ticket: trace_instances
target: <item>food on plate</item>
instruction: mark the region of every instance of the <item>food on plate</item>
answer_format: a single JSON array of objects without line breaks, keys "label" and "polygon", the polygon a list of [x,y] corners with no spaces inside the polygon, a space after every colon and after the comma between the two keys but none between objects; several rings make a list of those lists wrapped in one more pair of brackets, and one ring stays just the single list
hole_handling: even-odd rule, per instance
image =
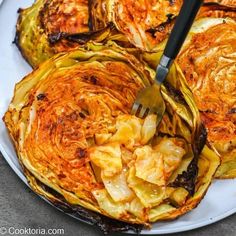
[{"label": "food on plate", "polygon": [[227,6],[231,6],[235,7],[236,5],[236,4],[235,0],[206,0],[203,2],[207,3],[211,3],[214,2],[215,4],[215,2],[219,4]]},{"label": "food on plate", "polygon": [[137,47],[141,48],[142,50],[149,51],[153,50],[153,48],[165,39],[166,39],[170,31],[174,21],[173,21],[178,14],[182,4],[182,0],[154,0],[150,1],[136,0],[132,0],[128,1],[124,0],[108,0],[107,7],[108,16],[108,20],[114,23],[118,30],[125,34],[129,41]]},{"label": "food on plate", "polygon": [[[216,177],[221,178],[231,178],[236,177],[236,66],[236,21],[230,18],[204,18],[195,22],[190,35],[179,56],[177,61],[181,68],[187,80],[189,86],[192,91],[198,108],[201,114],[201,118],[207,129],[208,133],[208,141],[221,156],[221,165],[216,173]],[[234,15],[236,18],[236,11]]]},{"label": "food on plate", "polygon": [[210,1],[205,1],[205,2],[200,11],[198,15],[198,18],[208,17],[221,18],[225,18],[229,17],[233,19],[236,19],[236,4],[235,0],[232,1],[232,2],[229,0],[225,0],[227,1],[214,1],[216,2]]},{"label": "food on plate", "polygon": [[[127,0],[107,0],[107,8],[108,20],[114,23],[118,30],[122,32],[132,44],[141,49],[145,51],[158,51],[162,42],[163,44],[167,38],[172,28],[175,20],[180,10],[183,0],[154,0],[150,1],[136,0],[125,1]],[[220,2],[217,0],[212,0],[206,2],[202,7],[197,17],[199,17],[218,13],[218,18],[222,11],[228,12],[230,17],[231,11],[235,12],[236,5],[235,0],[224,0]]]},{"label": "food on plate", "polygon": [[[78,46],[78,41],[81,45],[89,40],[102,40],[109,32],[109,28],[106,31],[102,30],[106,25],[106,16],[104,12],[103,2],[98,0],[88,1],[90,0],[36,0],[34,4],[30,7],[25,9],[19,9],[19,16],[16,28],[16,36],[15,41],[25,59],[34,67],[38,66],[42,62],[59,52],[71,49]],[[77,43],[63,39],[69,34],[76,34],[77,36]]]},{"label": "food on plate", "polygon": [[[146,51],[157,51],[161,42],[164,43],[168,36],[180,9],[183,0],[170,1],[166,0],[145,1],[147,2],[139,1],[95,0],[36,0],[32,6],[26,9],[20,9],[16,29],[16,33],[15,42],[24,57],[29,63],[34,68],[57,53],[74,49],[90,41],[102,42],[113,41],[126,48],[133,47],[138,47]],[[205,3],[199,15],[204,16],[209,16],[216,13],[219,18],[222,10],[227,9],[228,16],[232,16],[230,8],[234,8],[233,3],[228,1],[224,1],[220,4],[215,1]]]},{"label": "food on plate", "polygon": [[[79,49],[65,53],[58,54],[45,62],[16,85],[14,96],[4,117],[4,121],[15,146],[19,159],[30,185],[36,192],[64,210],[80,215],[82,219],[98,225],[106,231],[108,225],[117,225],[118,230],[125,230],[143,225],[148,227],[151,222],[173,219],[195,208],[204,196],[219,163],[219,157],[205,145],[206,135],[205,130],[201,123],[199,113],[190,91],[187,87],[184,77],[177,65],[173,66],[168,77],[166,84],[162,86],[162,92],[166,105],[166,111],[160,124],[156,128],[156,115],[148,115],[144,120],[129,114],[136,95],[140,89],[151,84],[156,72],[146,65],[143,61],[111,42],[104,46],[100,44],[90,43]],[[115,220],[105,224],[102,215]],[[138,50],[135,55],[140,54]]]}]

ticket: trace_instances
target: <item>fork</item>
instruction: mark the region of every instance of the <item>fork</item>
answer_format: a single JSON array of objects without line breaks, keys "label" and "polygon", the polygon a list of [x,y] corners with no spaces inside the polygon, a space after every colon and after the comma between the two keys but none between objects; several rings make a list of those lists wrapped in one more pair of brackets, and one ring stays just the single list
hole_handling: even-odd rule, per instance
[{"label": "fork", "polygon": [[143,89],[138,93],[135,101],[131,110],[131,114],[135,115],[143,119],[146,115],[154,113],[157,114],[157,126],[160,122],[164,114],[165,110],[165,103],[161,93],[161,84],[165,79],[173,62],[180,50],[190,29],[200,7],[204,0],[184,0],[183,4],[180,11],[170,35],[159,63],[156,69],[156,74],[155,79],[153,85],[150,86]]}]

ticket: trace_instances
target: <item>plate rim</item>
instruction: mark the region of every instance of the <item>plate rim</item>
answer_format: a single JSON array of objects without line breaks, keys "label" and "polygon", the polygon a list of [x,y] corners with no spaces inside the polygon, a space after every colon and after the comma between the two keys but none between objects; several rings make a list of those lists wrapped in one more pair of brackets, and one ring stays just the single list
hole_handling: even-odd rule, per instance
[{"label": "plate rim", "polygon": [[[209,217],[208,219],[201,222],[189,224],[188,225],[176,226],[171,228],[165,229],[156,229],[146,230],[142,230],[140,234],[143,235],[154,235],[171,234],[184,232],[204,227],[205,226],[210,225],[219,221],[235,213],[236,213],[236,206],[228,210],[223,213],[218,213],[217,216],[211,217],[213,218]],[[37,195],[42,199],[54,207],[58,210],[63,212],[62,210],[55,206],[49,201],[44,197],[34,192],[28,183],[28,182],[22,170],[19,169],[14,163],[10,154],[5,150],[4,146],[0,139],[0,151],[3,157],[6,161],[10,167],[21,180],[22,181]],[[71,217],[75,218],[81,222],[91,225],[90,223],[77,218],[77,217],[71,214],[64,212],[67,215]],[[4,5],[8,3],[8,1],[0,0],[0,8]],[[5,127],[4,122],[0,122],[0,126],[4,125],[4,129]],[[122,232],[131,234],[134,232],[129,231],[127,232]],[[16,157],[18,162],[19,162],[18,158]],[[215,183],[211,183],[212,186]],[[1,116],[0,119],[2,118]]]}]

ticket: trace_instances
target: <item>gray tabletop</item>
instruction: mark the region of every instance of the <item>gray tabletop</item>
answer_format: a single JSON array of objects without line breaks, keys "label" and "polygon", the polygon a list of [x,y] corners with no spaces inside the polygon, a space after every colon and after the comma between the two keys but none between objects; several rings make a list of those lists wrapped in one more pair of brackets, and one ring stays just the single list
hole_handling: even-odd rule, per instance
[{"label": "gray tabletop", "polygon": [[[10,233],[4,232],[7,235],[17,235],[12,233],[22,232],[17,229],[24,230],[29,228],[32,229],[39,229],[41,233],[44,230],[50,230],[48,229],[56,230],[60,229],[62,231],[49,231],[52,232],[60,232],[55,235],[82,236],[82,235],[91,236],[98,236],[103,234],[96,228],[80,222],[64,214],[46,203],[35,194],[19,179],[0,154],[0,236],[1,234],[1,229],[11,229]],[[173,234],[177,236],[183,235],[190,236],[212,235],[219,236],[223,234],[226,236],[236,235],[236,214],[219,222],[202,228],[183,233]],[[33,234],[29,234],[29,231],[24,231],[27,235],[35,235],[35,231],[31,231]],[[123,234],[115,234],[118,236]]]}]

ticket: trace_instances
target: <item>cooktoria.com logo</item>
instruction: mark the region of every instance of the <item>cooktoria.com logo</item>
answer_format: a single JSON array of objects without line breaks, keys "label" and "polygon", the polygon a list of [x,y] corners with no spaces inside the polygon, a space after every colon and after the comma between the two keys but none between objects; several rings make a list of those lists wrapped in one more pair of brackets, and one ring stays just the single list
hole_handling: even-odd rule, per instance
[{"label": "cooktoria.com logo", "polygon": [[24,228],[8,227],[9,228],[2,226],[4,227],[0,227],[0,235],[63,235],[65,233],[64,230],[65,229],[54,229],[36,228],[32,228],[22,227]]}]

